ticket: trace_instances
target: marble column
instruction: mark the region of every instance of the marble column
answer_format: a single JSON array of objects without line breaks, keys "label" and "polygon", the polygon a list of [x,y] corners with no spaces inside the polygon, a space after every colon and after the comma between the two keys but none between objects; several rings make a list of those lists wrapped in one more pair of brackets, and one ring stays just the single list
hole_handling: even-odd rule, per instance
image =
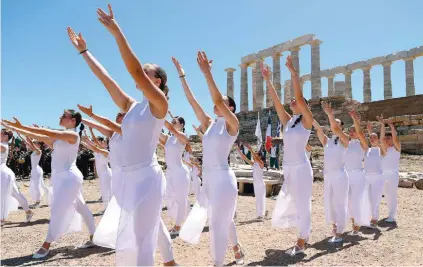
[{"label": "marble column", "polygon": [[248,65],[246,64],[240,64],[241,70],[241,82],[240,101],[240,111],[249,111],[248,100]]},{"label": "marble column", "polygon": [[404,59],[405,63],[405,67],[406,85],[406,96],[411,96],[415,95],[414,73],[414,66],[413,64],[415,57],[409,57]]},{"label": "marble column", "polygon": [[255,61],[256,77],[255,83],[256,85],[256,106],[257,110],[262,109],[264,104],[264,97],[263,78],[260,68],[261,68],[261,64],[263,63],[263,59],[258,59]]},{"label": "marble column", "polygon": [[228,68],[224,71],[227,72],[227,91],[226,95],[234,99],[234,72],[237,70],[233,68]]},{"label": "marble column", "polygon": [[[344,73],[345,77],[345,97],[348,98],[352,99],[353,98],[352,93],[352,86],[351,77],[352,71],[348,70]],[[336,92],[336,89],[335,90]]]},{"label": "marble column", "polygon": [[363,74],[363,102],[371,102],[372,97],[371,92],[371,80],[370,71],[372,66],[369,66],[362,68]]},{"label": "marble column", "polygon": [[319,40],[313,40],[311,43],[311,93],[312,99],[317,99],[321,97],[322,96],[321,87],[320,65],[320,44],[323,43]]},{"label": "marble column", "polygon": [[334,80],[334,75],[331,75],[327,77],[328,79],[328,97],[334,96],[335,95]]},{"label": "marble column", "polygon": [[[299,56],[300,46],[292,48],[291,47],[290,52],[293,64],[297,72],[299,77],[301,77],[300,72]],[[291,83],[292,85],[292,80]],[[292,92],[292,87],[291,90]]]},{"label": "marble column", "polygon": [[[271,97],[269,93],[269,88],[266,84],[266,99],[265,104],[266,104],[265,106],[266,108],[271,107],[273,106],[273,102]],[[275,85],[273,81],[273,78],[272,74],[273,74],[271,70],[270,66],[266,66],[269,67],[270,73],[270,79],[274,85]],[[266,82],[264,80],[264,83],[266,83]],[[276,90],[276,85],[275,88]]]},{"label": "marble column", "polygon": [[286,80],[284,86],[284,104],[288,104],[290,103],[292,99],[291,88],[291,80]]},{"label": "marble column", "polygon": [[391,68],[392,62],[390,61],[388,62],[386,62],[382,63],[383,68],[384,82],[384,99],[392,99],[392,91],[391,72]]},{"label": "marble column", "polygon": [[251,66],[252,78],[252,96],[253,110],[257,110],[256,90],[256,80],[257,78],[255,65],[254,64]]},{"label": "marble column", "polygon": [[281,99],[281,79],[280,64],[280,60],[281,54],[278,53],[278,54],[273,55],[273,84],[276,90],[276,92],[279,98]]}]

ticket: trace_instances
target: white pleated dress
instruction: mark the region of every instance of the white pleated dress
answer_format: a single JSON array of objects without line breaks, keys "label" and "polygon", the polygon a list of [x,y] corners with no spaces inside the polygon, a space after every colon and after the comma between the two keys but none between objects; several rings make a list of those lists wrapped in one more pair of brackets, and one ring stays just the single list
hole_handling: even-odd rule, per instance
[{"label": "white pleated dress", "polygon": [[94,153],[96,167],[97,173],[99,177],[100,183],[100,192],[102,197],[102,201],[105,209],[106,209],[112,195],[112,172],[108,165],[109,161],[108,157],[105,156],[101,153]]},{"label": "white pleated dress", "polygon": [[311,166],[304,149],[308,142],[311,130],[305,129],[302,122],[297,123],[293,129],[292,127],[299,115],[294,115],[289,121],[284,128],[284,146],[283,171],[285,180],[277,198],[272,218],[272,227],[285,228],[296,227],[298,238],[305,239],[309,237],[311,229],[311,200],[312,194],[313,174]]},{"label": "white pleated dress", "polygon": [[15,175],[13,171],[6,165],[9,152],[9,147],[8,143],[1,143],[1,146],[5,148],[5,152],[1,153],[1,166],[0,170],[1,174],[1,220],[7,219],[9,212],[18,210],[19,203],[13,196],[12,198],[13,187],[15,183]]},{"label": "white pleated dress", "polygon": [[368,188],[369,200],[372,219],[378,220],[379,216],[379,208],[382,198],[385,181],[383,174],[382,167],[382,162],[383,158],[380,147],[370,147],[365,155],[364,162],[364,167],[366,179],[369,187]]},{"label": "white pleated dress", "polygon": [[166,183],[162,170],[157,161],[155,152],[164,123],[164,119],[157,119],[151,113],[148,101],[145,97],[142,103],[135,102],[131,107],[122,122],[121,160],[122,172],[112,179],[119,181],[122,193],[115,194],[106,211],[95,233],[93,241],[100,246],[116,248],[116,264],[128,266],[150,266],[154,264],[154,255],[157,244],[161,210]]},{"label": "white pleated dress", "polygon": [[265,215],[266,209],[266,187],[263,178],[263,170],[258,163],[254,163],[253,168],[253,180],[254,192],[256,200],[256,216],[258,217],[262,217],[262,219]]},{"label": "white pleated dress", "polygon": [[397,195],[399,180],[399,172],[400,152],[393,146],[387,149],[386,155],[383,159],[382,164],[382,168],[385,180],[385,194],[389,212],[389,218],[394,219],[396,218],[397,209],[398,201],[398,193]]},{"label": "white pleated dress", "polygon": [[175,222],[175,225],[180,226],[187,216],[189,211],[189,206],[188,199],[190,184],[190,173],[186,165],[182,161],[182,155],[184,151],[184,147],[175,136],[169,136],[165,145],[165,157],[167,166],[166,175],[167,179],[166,184],[166,197],[168,204],[168,213]]},{"label": "white pleated dress", "polygon": [[39,162],[41,158],[41,152],[38,156],[36,152],[31,153],[31,170],[30,185],[29,190],[30,188],[30,194],[33,201],[40,202],[42,197],[45,195],[47,198],[49,205],[51,205],[51,199],[50,201],[51,192],[50,188],[47,187],[44,182],[43,175],[43,169],[39,166]]}]

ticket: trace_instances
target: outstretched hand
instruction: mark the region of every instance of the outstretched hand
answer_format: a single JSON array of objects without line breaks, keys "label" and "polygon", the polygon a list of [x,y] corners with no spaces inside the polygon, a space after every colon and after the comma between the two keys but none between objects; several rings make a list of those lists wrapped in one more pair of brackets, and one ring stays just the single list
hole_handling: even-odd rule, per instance
[{"label": "outstretched hand", "polygon": [[361,118],[358,113],[354,110],[351,111],[347,113],[351,116],[352,119],[357,121],[360,122],[361,120]]},{"label": "outstretched hand", "polygon": [[322,101],[322,107],[324,111],[327,115],[333,115],[333,110],[331,106],[331,103],[328,103],[324,101]]},{"label": "outstretched hand", "polygon": [[185,74],[185,73],[181,65],[178,60],[174,57],[172,57],[172,61],[174,64],[178,72],[179,76],[184,76]]},{"label": "outstretched hand", "polygon": [[370,121],[368,121],[367,124],[367,129],[369,133],[372,132],[373,127]]},{"label": "outstretched hand", "polygon": [[379,123],[384,124],[384,121],[383,114],[379,115],[381,116],[376,116],[376,120],[377,119]]},{"label": "outstretched hand", "polygon": [[77,105],[80,110],[84,113],[90,117],[93,115],[92,106],[91,104],[89,107],[89,108],[83,106],[78,104],[79,105]]},{"label": "outstretched hand", "polygon": [[67,30],[69,38],[72,43],[79,52],[81,52],[87,49],[87,45],[82,35],[82,33],[80,33],[77,35],[71,27],[67,27]]},{"label": "outstretched hand", "polygon": [[198,51],[197,58],[197,63],[198,63],[200,68],[203,73],[204,74],[209,73],[211,69],[211,62],[213,61],[209,61],[205,52],[203,51],[199,52]]},{"label": "outstretched hand", "polygon": [[393,126],[393,122],[392,118],[388,118],[390,119],[386,119],[385,122],[387,124],[391,126]]},{"label": "outstretched hand", "polygon": [[4,119],[3,118],[2,123],[8,124],[9,126],[18,127],[16,128],[22,127],[22,125],[19,120],[14,117],[12,118],[14,118],[14,121],[15,122],[11,121]]},{"label": "outstretched hand", "polygon": [[293,64],[291,55],[290,54],[287,58],[286,62],[285,64],[288,69],[291,73],[292,74],[297,74],[297,72]]},{"label": "outstretched hand", "polygon": [[113,12],[112,7],[109,3],[108,5],[109,15],[100,8],[98,8],[97,12],[99,21],[103,24],[110,33],[115,36],[116,34],[120,32],[119,26],[118,25],[116,21]]},{"label": "outstretched hand", "polygon": [[262,75],[265,80],[269,80],[270,78],[270,70],[268,66],[265,66],[262,62],[260,65]]}]

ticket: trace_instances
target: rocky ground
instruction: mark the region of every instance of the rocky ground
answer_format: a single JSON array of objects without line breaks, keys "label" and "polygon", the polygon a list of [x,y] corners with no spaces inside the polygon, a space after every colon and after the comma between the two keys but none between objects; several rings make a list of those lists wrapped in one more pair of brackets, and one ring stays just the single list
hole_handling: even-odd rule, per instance
[{"label": "rocky ground", "polygon": [[[328,244],[330,229],[324,222],[323,199],[323,182],[315,182],[313,188],[312,232],[309,245],[305,255],[292,258],[285,255],[284,251],[292,246],[295,239],[295,231],[291,229],[284,230],[272,228],[269,220],[262,222],[255,221],[255,198],[249,195],[238,196],[238,213],[237,228],[239,239],[243,246],[246,254],[245,265],[290,265],[294,264],[303,265],[378,265],[384,266],[403,265],[423,265],[423,219],[421,206],[423,202],[423,191],[414,188],[408,189],[399,187],[399,201],[398,224],[390,225],[380,221],[379,230],[362,229],[362,235],[358,237],[345,236],[345,241],[342,246],[333,246]],[[9,223],[2,227],[1,236],[1,266],[22,265],[26,266],[39,265],[61,265],[106,266],[114,265],[114,251],[98,247],[84,250],[74,250],[75,246],[85,241],[88,236],[88,232],[77,233],[65,236],[57,243],[53,244],[50,256],[44,261],[31,260],[31,255],[41,244],[46,235],[49,219],[49,207],[43,206],[35,210],[35,215],[32,222],[27,224],[23,223],[24,215],[23,211],[13,212],[8,219]],[[175,258],[179,264],[191,266],[197,265],[213,265],[209,252],[209,235],[206,228],[198,245],[192,245],[185,243],[179,238],[175,239],[173,245]],[[95,215],[97,225],[101,218],[102,204],[96,200],[100,198],[98,178],[84,182],[84,196],[90,208]],[[422,157],[410,156],[403,156],[401,160],[401,170],[406,171],[423,172]],[[231,265],[235,264],[233,254],[228,248],[225,263]],[[18,182],[24,194],[28,197],[28,188],[29,182]],[[269,197],[266,204],[270,214],[276,202]],[[383,219],[387,213],[387,208],[384,200],[381,206],[381,215]],[[171,228],[172,224],[164,211],[163,217],[167,226]],[[156,265],[162,264],[160,254],[156,254]]]}]

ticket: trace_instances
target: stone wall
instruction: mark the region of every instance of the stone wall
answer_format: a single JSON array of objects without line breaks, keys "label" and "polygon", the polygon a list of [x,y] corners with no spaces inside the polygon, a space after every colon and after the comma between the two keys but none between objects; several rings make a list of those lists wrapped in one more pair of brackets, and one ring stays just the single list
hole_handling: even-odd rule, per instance
[{"label": "stone wall", "polygon": [[[423,95],[412,96],[371,102],[367,103],[362,103],[358,109],[363,122],[368,120],[375,121],[377,116],[381,114],[386,118],[394,117],[394,123],[400,136],[400,140],[403,145],[403,151],[407,153],[418,154],[423,154],[423,124],[421,116],[423,116]],[[272,136],[276,135],[278,119],[277,115],[273,107],[257,111],[241,112],[236,114],[241,124],[239,138],[251,142],[256,142],[255,131],[257,122],[258,112],[260,113],[260,119],[263,139],[265,135],[269,113],[272,121]],[[345,123],[345,127],[352,126],[352,121],[347,112],[344,106],[345,100],[345,96],[333,96],[310,101],[311,108],[314,118],[323,126],[328,125],[328,120],[321,107],[320,101],[327,101],[331,103],[335,113],[336,118],[340,119]],[[312,146],[320,144],[313,132],[309,142]],[[285,109],[290,113],[289,105],[285,105]]]}]

